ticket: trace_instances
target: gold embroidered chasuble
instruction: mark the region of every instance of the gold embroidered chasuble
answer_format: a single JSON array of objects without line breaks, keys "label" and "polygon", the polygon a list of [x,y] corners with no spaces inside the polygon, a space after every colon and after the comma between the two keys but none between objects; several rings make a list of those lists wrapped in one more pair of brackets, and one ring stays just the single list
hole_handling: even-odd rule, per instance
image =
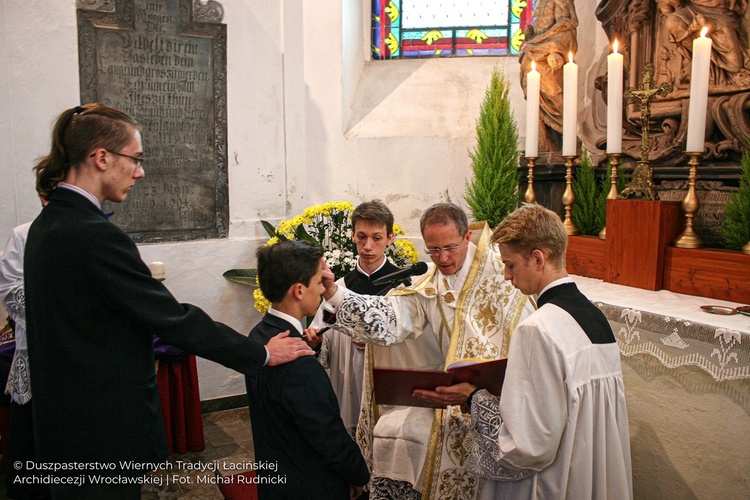
[{"label": "gold embroidered chasuble", "polygon": [[[367,346],[362,403],[357,433],[357,441],[375,477],[383,461],[395,462],[394,470],[411,467],[421,469],[411,473],[415,488],[422,491],[422,498],[478,498],[482,481],[467,469],[468,451],[464,445],[471,418],[454,406],[439,410],[413,409],[433,413],[428,442],[408,450],[403,449],[404,443],[423,440],[420,436],[408,436],[408,425],[394,430],[390,422],[391,441],[401,441],[382,458],[377,455],[377,440],[382,438],[375,431],[379,419],[402,418],[395,412],[404,411],[403,407],[379,406],[373,401],[372,368],[376,366],[440,369],[459,358],[475,358],[494,359],[507,357],[510,337],[518,322],[533,311],[533,303],[503,278],[504,268],[497,248],[490,243],[490,230],[486,223],[477,223],[470,227],[476,251],[463,285],[459,291],[451,289],[446,278],[431,264],[427,273],[414,279],[410,287],[392,289],[387,298],[393,304],[393,310],[383,313],[389,332],[387,337]],[[350,315],[345,314],[336,321],[339,327],[351,325],[353,337],[373,342],[373,332],[362,333],[362,325],[353,326]],[[366,315],[372,317],[375,305],[361,306],[361,319]],[[418,450],[427,449],[425,458],[420,458]],[[421,437],[428,434],[424,428]]]}]

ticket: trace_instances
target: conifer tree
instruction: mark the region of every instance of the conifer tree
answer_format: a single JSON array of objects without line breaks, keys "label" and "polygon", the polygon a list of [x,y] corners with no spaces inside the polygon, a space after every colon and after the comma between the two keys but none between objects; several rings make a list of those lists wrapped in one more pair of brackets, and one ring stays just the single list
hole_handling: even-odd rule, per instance
[{"label": "conifer tree", "polygon": [[602,198],[599,184],[596,179],[595,170],[588,152],[584,146],[580,159],[580,164],[576,171],[572,186],[575,197],[575,202],[572,207],[571,216],[573,222],[578,228],[582,235],[597,235],[605,225],[602,206],[605,202],[606,194]]},{"label": "conifer tree", "polygon": [[729,249],[739,250],[750,241],[750,138],[746,144],[747,148],[744,152],[741,161],[742,172],[740,178],[740,182],[739,191],[733,194],[725,207],[724,220],[724,224],[722,231],[723,239],[722,244]]},{"label": "conifer tree", "polygon": [[481,106],[476,126],[477,143],[473,151],[469,152],[472,163],[473,174],[471,182],[467,181],[464,198],[470,207],[474,220],[487,222],[493,228],[518,206],[518,185],[521,178],[517,168],[519,155],[518,144],[518,130],[509,99],[509,82],[504,72],[500,71],[496,67],[493,71],[491,82]]}]

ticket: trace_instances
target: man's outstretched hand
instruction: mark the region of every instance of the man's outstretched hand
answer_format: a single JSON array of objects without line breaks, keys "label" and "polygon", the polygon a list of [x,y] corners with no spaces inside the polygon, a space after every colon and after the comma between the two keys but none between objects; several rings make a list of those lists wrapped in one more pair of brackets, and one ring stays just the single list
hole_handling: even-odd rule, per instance
[{"label": "man's outstretched hand", "polygon": [[335,282],[336,279],[333,273],[325,262],[324,263],[322,273],[322,281],[325,288],[325,292],[323,293],[323,297],[327,300],[331,298],[336,292],[338,288],[338,286]]},{"label": "man's outstretched hand", "polygon": [[289,362],[294,360],[301,356],[314,355],[314,351],[308,346],[304,339],[297,337],[289,338],[289,331],[285,331],[272,338],[266,345],[270,355],[267,365],[271,366],[275,366]]}]

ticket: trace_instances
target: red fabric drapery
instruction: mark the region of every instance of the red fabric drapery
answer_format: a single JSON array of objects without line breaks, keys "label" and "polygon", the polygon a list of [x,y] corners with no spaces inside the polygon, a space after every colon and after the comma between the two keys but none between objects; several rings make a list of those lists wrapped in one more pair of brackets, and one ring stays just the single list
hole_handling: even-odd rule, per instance
[{"label": "red fabric drapery", "polygon": [[160,360],[157,375],[157,381],[169,454],[178,453],[185,453],[189,451],[203,451],[205,447],[198,378],[195,356],[190,354],[186,360]]}]

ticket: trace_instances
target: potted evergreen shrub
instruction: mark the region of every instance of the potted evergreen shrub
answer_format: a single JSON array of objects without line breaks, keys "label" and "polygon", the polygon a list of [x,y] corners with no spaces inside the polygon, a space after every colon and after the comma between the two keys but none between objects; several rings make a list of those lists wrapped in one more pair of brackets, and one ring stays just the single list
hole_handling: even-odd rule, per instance
[{"label": "potted evergreen shrub", "polygon": [[575,202],[572,207],[571,218],[580,231],[580,235],[598,235],[605,224],[606,208],[606,193],[602,197],[602,191],[596,179],[595,170],[588,152],[584,145],[580,158],[580,164],[575,173],[572,186],[575,197]]},{"label": "potted evergreen shrub", "polygon": [[470,207],[473,218],[478,221],[485,221],[493,228],[518,206],[518,185],[521,178],[517,168],[519,155],[518,144],[519,137],[515,118],[512,111],[509,96],[509,82],[504,72],[495,67],[481,107],[476,126],[477,144],[469,154],[472,161],[472,180],[466,182],[465,200]]},{"label": "potted evergreen shrub", "polygon": [[727,249],[741,250],[746,254],[750,254],[750,139],[747,144],[748,148],[743,154],[741,161],[742,172],[740,176],[740,182],[739,191],[733,194],[725,208],[725,214],[724,225],[722,229],[723,240],[723,244]]}]

